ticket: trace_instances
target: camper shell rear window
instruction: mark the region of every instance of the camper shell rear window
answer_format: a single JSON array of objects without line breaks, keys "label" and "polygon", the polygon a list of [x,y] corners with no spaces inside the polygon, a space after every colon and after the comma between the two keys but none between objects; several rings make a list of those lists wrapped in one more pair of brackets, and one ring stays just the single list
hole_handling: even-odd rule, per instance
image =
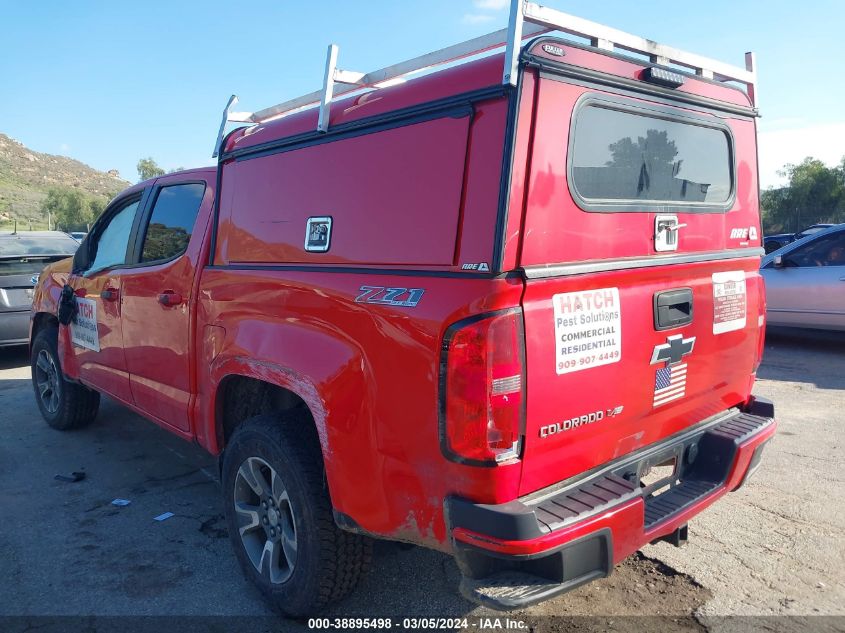
[{"label": "camper shell rear window", "polygon": [[569,188],[577,204],[586,211],[685,211],[720,212],[731,208],[735,196],[735,174],[733,140],[729,126],[712,119],[690,115],[658,106],[638,106],[626,100],[588,95],[576,104],[570,131],[568,162]]}]

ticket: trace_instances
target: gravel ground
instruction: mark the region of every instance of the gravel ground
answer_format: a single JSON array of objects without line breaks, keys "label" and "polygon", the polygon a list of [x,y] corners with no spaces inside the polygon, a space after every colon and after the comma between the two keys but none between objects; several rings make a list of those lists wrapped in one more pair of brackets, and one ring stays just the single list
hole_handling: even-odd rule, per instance
[{"label": "gravel ground", "polygon": [[[3,630],[23,630],[50,623],[32,616],[239,616],[225,620],[225,631],[237,630],[244,616],[273,616],[258,594],[243,580],[229,545],[219,505],[215,460],[193,445],[184,442],[112,402],[104,401],[98,420],[88,429],[70,433],[54,432],[42,422],[32,396],[26,350],[0,349],[0,496],[0,616],[7,616]],[[688,546],[650,545],[620,565],[610,577],[508,617],[536,630],[844,630],[845,626],[845,616],[845,476],[845,433],[841,419],[845,406],[845,335],[771,335],[755,392],[776,401],[781,430],[769,445],[761,468],[743,489],[724,498],[692,522]],[[502,617],[463,600],[456,592],[458,570],[450,558],[435,552],[377,542],[374,569],[350,597],[331,611],[329,617],[426,616],[467,617],[474,628],[496,627],[484,617]],[[71,484],[54,480],[55,473],[85,470],[86,480]],[[133,501],[121,509],[109,503],[117,497]],[[152,518],[168,510],[176,515],[160,523]],[[285,628],[306,628],[304,624],[286,623]],[[658,616],[658,621],[629,616]]]},{"label": "gravel ground", "polygon": [[[763,365],[759,369],[755,393],[774,400],[780,429],[767,448],[762,466],[744,488],[728,496],[690,523],[690,542],[680,550],[664,544],[648,546],[643,551],[708,588],[713,596],[696,612],[717,631],[723,615],[790,616],[845,615],[845,407],[845,334],[793,333],[784,330],[769,333]],[[827,623],[845,629],[845,618]],[[784,631],[796,621],[783,619]]]}]

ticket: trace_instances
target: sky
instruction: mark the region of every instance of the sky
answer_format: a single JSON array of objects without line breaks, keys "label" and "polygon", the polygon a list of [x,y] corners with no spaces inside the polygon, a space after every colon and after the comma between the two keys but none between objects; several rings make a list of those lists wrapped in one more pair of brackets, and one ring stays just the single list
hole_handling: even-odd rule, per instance
[{"label": "sky", "polygon": [[[253,111],[320,88],[328,43],[340,46],[339,68],[366,72],[506,26],[508,0],[330,1],[271,1],[244,3],[184,0],[110,1],[0,0],[3,46],[0,55],[0,131],[38,151],[70,156],[101,170],[117,169],[126,180],[137,181],[136,161],[149,155],[166,169],[209,165],[223,107],[232,92],[242,99],[236,109]],[[742,66],[746,50],[756,51],[759,71],[759,143],[761,186],[782,185],[778,170],[809,155],[835,165],[845,154],[845,50],[842,46],[845,5],[841,0],[710,0],[703,2],[604,0],[545,0],[542,4],[695,53]]]}]

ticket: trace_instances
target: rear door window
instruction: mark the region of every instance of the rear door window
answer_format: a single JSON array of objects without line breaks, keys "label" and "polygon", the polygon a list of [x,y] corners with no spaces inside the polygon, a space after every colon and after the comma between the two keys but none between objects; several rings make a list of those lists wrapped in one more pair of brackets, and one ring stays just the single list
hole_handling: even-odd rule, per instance
[{"label": "rear door window", "polygon": [[141,257],[141,261],[145,263],[173,259],[186,251],[202,200],[206,186],[201,183],[186,183],[162,187],[157,196],[145,234]]},{"label": "rear door window", "polygon": [[579,206],[590,211],[622,211],[665,210],[668,204],[672,210],[726,210],[732,201],[734,180],[731,137],[728,128],[706,119],[678,114],[668,109],[648,108],[629,105],[623,102],[592,98],[577,105],[570,140],[569,169],[570,190]]}]

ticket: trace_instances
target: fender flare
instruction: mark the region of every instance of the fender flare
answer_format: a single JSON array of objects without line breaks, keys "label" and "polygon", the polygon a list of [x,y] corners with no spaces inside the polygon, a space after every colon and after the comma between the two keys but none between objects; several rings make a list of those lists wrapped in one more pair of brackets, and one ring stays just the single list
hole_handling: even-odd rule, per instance
[{"label": "fender flare", "polygon": [[[209,369],[214,387],[213,396],[214,401],[209,411],[216,412],[221,387],[227,379],[235,377],[252,378],[288,390],[303,400],[308,408],[318,432],[322,451],[325,458],[329,452],[326,424],[326,407],[314,381],[299,374],[290,368],[273,362],[255,359],[244,356],[234,356],[215,359]],[[219,444],[220,440],[217,434],[217,417],[215,413],[209,423],[214,425],[214,441]],[[217,453],[224,447],[218,446]],[[209,441],[213,433],[209,432]]]}]

